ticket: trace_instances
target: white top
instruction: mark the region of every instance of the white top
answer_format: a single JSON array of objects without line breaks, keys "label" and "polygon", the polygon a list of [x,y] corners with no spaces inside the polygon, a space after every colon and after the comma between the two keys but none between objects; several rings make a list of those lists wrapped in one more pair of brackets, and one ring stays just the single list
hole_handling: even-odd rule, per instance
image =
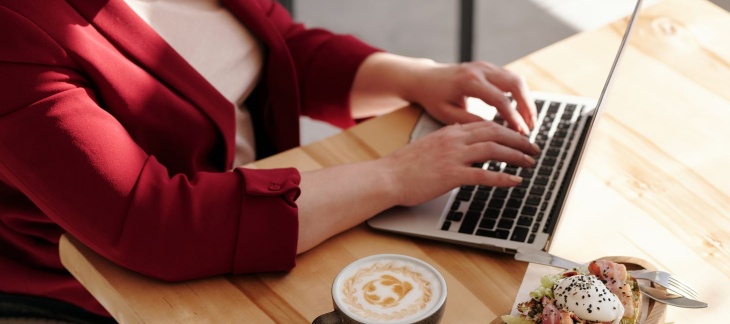
[{"label": "white top", "polygon": [[125,2],[214,87],[235,106],[236,126],[236,151],[234,162],[235,167],[255,160],[255,144],[252,124],[248,110],[242,104],[255,87],[260,76],[263,62],[261,46],[242,24],[216,0],[125,0]]}]

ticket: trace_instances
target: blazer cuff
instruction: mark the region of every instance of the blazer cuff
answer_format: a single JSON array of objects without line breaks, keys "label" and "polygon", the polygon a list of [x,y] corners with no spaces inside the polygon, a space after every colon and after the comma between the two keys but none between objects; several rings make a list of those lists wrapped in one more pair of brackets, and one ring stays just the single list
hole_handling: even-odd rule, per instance
[{"label": "blazer cuff", "polygon": [[295,266],[298,236],[298,210],[295,202],[300,193],[300,173],[294,168],[263,170],[257,170],[241,168],[236,168],[235,172],[241,174],[244,188],[233,267],[233,273],[244,273],[274,271],[288,271]]}]

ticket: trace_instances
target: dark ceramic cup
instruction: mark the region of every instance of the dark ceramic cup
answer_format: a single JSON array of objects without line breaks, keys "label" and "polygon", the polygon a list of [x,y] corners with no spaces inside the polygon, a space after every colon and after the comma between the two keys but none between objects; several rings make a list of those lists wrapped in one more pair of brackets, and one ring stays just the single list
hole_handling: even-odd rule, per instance
[{"label": "dark ceramic cup", "polygon": [[443,317],[447,293],[447,288],[444,278],[433,266],[421,260],[409,256],[392,254],[380,254],[366,257],[355,261],[344,268],[336,277],[332,286],[332,299],[335,311],[321,315],[314,320],[313,324],[353,323],[439,323]]}]

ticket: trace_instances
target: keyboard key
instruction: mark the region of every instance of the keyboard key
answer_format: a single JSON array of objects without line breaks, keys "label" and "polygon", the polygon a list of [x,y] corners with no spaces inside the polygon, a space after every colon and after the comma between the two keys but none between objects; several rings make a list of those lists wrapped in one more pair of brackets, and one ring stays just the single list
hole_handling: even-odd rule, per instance
[{"label": "keyboard key", "polygon": [[480,222],[479,224],[479,228],[486,229],[492,229],[494,228],[496,224],[496,220],[487,218],[483,218]]},{"label": "keyboard key", "polygon": [[508,235],[510,234],[508,230],[503,230],[499,229],[494,231],[480,229],[478,230],[477,230],[476,234],[482,236],[495,238],[502,239],[506,239],[510,236]]},{"label": "keyboard key", "polygon": [[547,156],[542,159],[542,165],[553,166],[557,163],[557,162],[556,158]]},{"label": "keyboard key", "polygon": [[513,175],[517,174],[518,170],[519,167],[511,165],[507,165],[502,172]]},{"label": "keyboard key", "polygon": [[458,210],[460,206],[461,201],[457,199],[458,200],[454,200],[451,206],[450,210],[455,211],[453,210]]},{"label": "keyboard key", "polygon": [[481,213],[470,211],[466,213],[466,214],[463,220],[459,229],[459,233],[472,234],[481,216]]},{"label": "keyboard key", "polygon": [[550,143],[550,147],[556,148],[560,148],[563,146],[564,142],[563,140],[558,138],[554,138]]},{"label": "keyboard key", "polygon": [[462,188],[457,194],[456,199],[459,200],[463,201],[467,201],[471,199],[472,193],[468,191],[464,191]]},{"label": "keyboard key", "polygon": [[469,211],[474,211],[479,212],[481,213],[484,209],[486,205],[487,204],[483,201],[474,200],[469,206]]},{"label": "keyboard key", "polygon": [[512,241],[524,242],[526,240],[529,233],[529,228],[521,226],[517,226],[513,231],[511,236],[510,239]]},{"label": "keyboard key", "polygon": [[543,195],[545,191],[545,187],[544,186],[540,186],[536,185],[531,188],[529,193],[530,195],[541,196]]},{"label": "keyboard key", "polygon": [[485,202],[489,197],[489,192],[478,190],[475,194],[473,199],[476,201],[478,201]]},{"label": "keyboard key", "polygon": [[517,198],[524,198],[527,194],[527,190],[524,188],[520,188],[516,187],[512,189],[511,196]]},{"label": "keyboard key", "polygon": [[538,174],[542,176],[550,176],[552,173],[554,169],[550,166],[543,166],[538,170]]},{"label": "keyboard key", "polygon": [[558,110],[560,105],[560,102],[551,102],[548,108],[547,114],[553,114],[557,113]]},{"label": "keyboard key", "polygon": [[535,241],[536,235],[534,234],[530,234],[528,241],[528,243],[533,243]]},{"label": "keyboard key", "polygon": [[525,202],[526,205],[537,206],[539,206],[542,201],[541,197],[539,196],[528,196],[527,200]]},{"label": "keyboard key", "polygon": [[561,153],[559,149],[551,148],[549,148],[545,153],[547,156],[552,157],[558,157],[560,154]]},{"label": "keyboard key", "polygon": [[536,99],[535,104],[538,114],[543,110],[543,108],[545,101],[543,100],[537,100]]},{"label": "keyboard key", "polygon": [[524,169],[520,170],[519,176],[520,176],[524,178],[528,178],[526,179],[532,178],[533,174],[534,174],[534,170],[532,169]]},{"label": "keyboard key", "polygon": [[529,206],[527,205],[525,206],[524,206],[521,213],[522,215],[533,216],[537,213],[537,207],[533,206]]},{"label": "keyboard key", "polygon": [[517,184],[516,188],[521,188],[525,189],[529,187],[531,182],[529,181],[522,181],[518,186]]},{"label": "keyboard key", "polygon": [[535,184],[539,185],[543,185],[543,186],[548,184],[550,180],[550,178],[543,176],[537,176],[534,181]]},{"label": "keyboard key", "polygon": [[495,162],[490,162],[488,166],[487,170],[495,172],[499,172],[501,169],[501,165]]},{"label": "keyboard key", "polygon": [[507,205],[505,205],[509,208],[520,208],[522,205],[522,200],[515,197],[512,197],[514,198],[510,198],[507,202]]},{"label": "keyboard key", "polygon": [[464,213],[462,212],[458,212],[449,212],[447,215],[446,219],[450,221],[460,222],[463,217]]},{"label": "keyboard key", "polygon": [[485,219],[486,218],[495,219],[495,220],[500,216],[501,210],[499,209],[491,208],[487,208],[487,209],[484,214]]},{"label": "keyboard key", "polygon": [[446,231],[448,231],[450,227],[451,223],[450,221],[444,221],[444,223],[442,225],[441,230]]},{"label": "keyboard key", "polygon": [[500,219],[498,223],[497,227],[503,229],[507,229],[507,230],[511,229],[514,224],[514,219]]},{"label": "keyboard key", "polygon": [[479,191],[477,192],[486,192],[488,193],[492,191],[493,187],[489,186],[482,186],[480,185],[477,190]]},{"label": "keyboard key", "polygon": [[510,189],[504,188],[497,188],[493,193],[493,197],[498,198],[505,198],[508,196],[509,190]]},{"label": "keyboard key", "polygon": [[532,224],[534,220],[534,218],[532,217],[526,216],[522,216],[518,219],[517,223],[518,225],[523,226],[530,227]]},{"label": "keyboard key", "polygon": [[502,212],[502,218],[506,218],[513,219],[517,217],[518,213],[518,209],[516,208],[505,208]]},{"label": "keyboard key", "polygon": [[501,209],[505,202],[503,199],[496,199],[492,198],[488,204],[489,209],[490,208]]}]

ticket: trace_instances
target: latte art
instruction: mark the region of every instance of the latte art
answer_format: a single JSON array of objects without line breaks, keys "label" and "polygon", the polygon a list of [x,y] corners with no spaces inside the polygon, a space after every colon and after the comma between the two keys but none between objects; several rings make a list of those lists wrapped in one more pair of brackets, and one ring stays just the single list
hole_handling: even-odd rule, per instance
[{"label": "latte art", "polygon": [[364,319],[381,322],[403,322],[415,319],[430,312],[437,304],[442,292],[440,280],[430,270],[420,265],[397,258],[390,259],[379,259],[354,267],[343,276],[339,288],[339,303],[342,307]]},{"label": "latte art", "polygon": [[[364,299],[369,303],[375,305],[379,305],[385,308],[397,307],[402,299],[413,289],[413,285],[408,281],[402,281],[397,278],[390,275],[382,275],[379,279],[371,280],[362,287]],[[430,296],[430,288],[426,288],[429,294]]]}]

